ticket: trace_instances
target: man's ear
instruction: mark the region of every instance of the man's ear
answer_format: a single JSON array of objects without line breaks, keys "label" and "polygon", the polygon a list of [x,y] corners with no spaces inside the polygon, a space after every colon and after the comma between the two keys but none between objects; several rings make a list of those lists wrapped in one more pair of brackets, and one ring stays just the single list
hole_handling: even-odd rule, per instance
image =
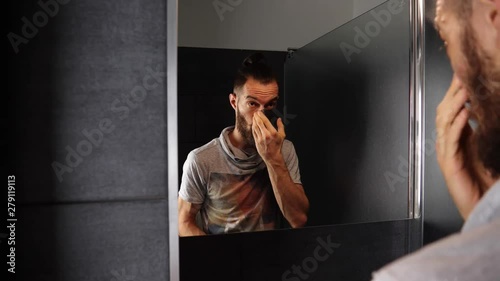
[{"label": "man's ear", "polygon": [[497,32],[500,32],[500,0],[492,0],[495,6],[495,10],[493,11],[491,15],[491,19],[493,22],[497,30]]},{"label": "man's ear", "polygon": [[499,27],[500,29],[500,14],[499,16],[500,8],[500,0],[482,0],[476,3],[478,3],[478,4],[487,10],[488,16],[488,21],[492,22],[498,30]]},{"label": "man's ear", "polygon": [[234,110],[236,110],[237,102],[237,97],[235,93],[230,93],[229,95],[229,99],[230,103]]},{"label": "man's ear", "polygon": [[500,6],[500,0],[483,0],[479,3],[486,4],[489,8],[488,7],[489,20],[491,21],[498,27],[499,16]]},{"label": "man's ear", "polygon": [[477,39],[483,44],[483,48],[488,52],[496,53],[500,45],[500,0],[476,0],[478,1],[473,1],[472,8],[473,9],[471,22],[478,37]]}]

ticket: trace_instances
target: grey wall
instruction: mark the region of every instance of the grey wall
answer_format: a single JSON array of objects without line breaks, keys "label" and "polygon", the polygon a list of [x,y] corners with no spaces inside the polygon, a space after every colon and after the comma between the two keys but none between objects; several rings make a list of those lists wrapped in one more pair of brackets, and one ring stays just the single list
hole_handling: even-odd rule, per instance
[{"label": "grey wall", "polygon": [[[310,202],[308,225],[322,225],[403,219],[408,217],[408,157],[410,113],[409,76],[410,67],[409,60],[410,55],[409,0],[399,7],[386,3],[353,20],[299,49],[290,56],[285,65],[285,106],[293,118],[288,118],[287,136],[294,144],[298,155],[303,186]],[[373,15],[383,14],[387,21],[383,26],[378,23]],[[350,46],[358,50],[349,54],[341,46]],[[364,39],[365,45],[356,43],[362,34],[368,39]]]},{"label": "grey wall", "polygon": [[298,48],[325,34],[384,1],[376,0],[363,3],[365,1],[339,0],[334,1],[318,0],[310,0],[306,1],[296,0],[254,0],[250,1],[236,0],[213,0],[208,1],[190,0],[181,0],[179,4],[179,46],[186,47],[193,47],[239,49],[285,51],[288,47]]},{"label": "grey wall", "polygon": [[353,9],[353,13],[352,18],[354,18],[379,5],[386,1],[387,0],[352,0]]},{"label": "grey wall", "polygon": [[[17,1],[8,3],[8,31],[26,38],[16,48],[5,38],[7,45],[9,137],[7,141],[9,165],[7,173],[16,175],[17,229],[17,277],[21,280],[127,280],[168,280],[168,239],[166,167],[167,163],[165,106],[166,98],[166,9],[164,0],[105,1],[85,0],[60,4],[52,0],[44,23],[43,8],[34,1]],[[39,25],[29,28],[25,27],[24,17],[30,22]],[[60,174],[54,171],[53,165],[57,166]]]}]

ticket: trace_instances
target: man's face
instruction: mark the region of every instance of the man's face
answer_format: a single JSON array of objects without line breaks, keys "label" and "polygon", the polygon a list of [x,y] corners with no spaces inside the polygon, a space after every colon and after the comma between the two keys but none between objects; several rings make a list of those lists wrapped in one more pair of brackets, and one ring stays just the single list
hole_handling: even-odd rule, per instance
[{"label": "man's face", "polygon": [[446,0],[438,0],[436,4],[436,13],[435,24],[440,36],[444,42],[447,54],[450,60],[453,71],[457,74],[460,79],[464,79],[467,71],[467,62],[464,58],[464,55],[462,47],[462,39],[464,35],[464,28],[460,23],[456,15],[449,6],[451,4]]},{"label": "man's face", "polygon": [[254,147],[255,143],[252,132],[253,115],[258,111],[271,110],[275,108],[278,100],[278,86],[276,81],[266,84],[261,83],[250,77],[245,84],[236,95],[233,94],[231,102],[236,112],[236,128],[244,138],[247,146]]},{"label": "man's face", "polygon": [[462,81],[466,82],[474,80],[481,73],[476,73],[477,69],[489,70],[497,68],[500,64],[499,60],[500,56],[498,50],[500,43],[497,33],[498,26],[500,22],[492,11],[495,4],[481,1],[472,1],[471,14],[466,16],[457,14],[458,9],[453,5],[462,5],[454,0],[437,0],[435,24],[443,41],[454,72]]}]

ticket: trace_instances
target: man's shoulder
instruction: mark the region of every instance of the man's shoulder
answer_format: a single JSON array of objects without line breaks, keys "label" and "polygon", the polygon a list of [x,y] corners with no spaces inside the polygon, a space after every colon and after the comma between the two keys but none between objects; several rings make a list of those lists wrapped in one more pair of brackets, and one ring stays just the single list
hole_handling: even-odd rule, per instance
[{"label": "man's shoulder", "polygon": [[282,150],[285,155],[287,155],[294,152],[295,150],[294,145],[290,140],[286,139],[285,139],[282,146]]},{"label": "man's shoulder", "polygon": [[[500,276],[500,267],[496,266],[500,263],[500,246],[498,243],[498,237],[500,237],[500,220],[497,220],[467,232],[457,233],[430,244],[416,252],[400,259],[386,266],[380,270],[374,273],[374,281],[397,280],[427,280],[431,281],[444,280],[497,280],[495,276]],[[477,274],[482,273],[483,279]]]},{"label": "man's shoulder", "polygon": [[204,161],[205,159],[209,159],[215,157],[219,155],[221,151],[220,148],[219,140],[218,138],[214,138],[214,139],[207,143],[199,147],[194,149],[189,153],[188,158],[190,158],[195,161],[199,162],[200,161]]}]

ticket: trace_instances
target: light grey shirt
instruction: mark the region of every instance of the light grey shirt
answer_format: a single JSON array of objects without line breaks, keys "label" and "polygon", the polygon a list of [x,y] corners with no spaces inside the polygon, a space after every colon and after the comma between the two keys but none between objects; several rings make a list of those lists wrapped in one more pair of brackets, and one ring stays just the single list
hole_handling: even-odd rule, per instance
[{"label": "light grey shirt", "polygon": [[473,210],[464,225],[461,232],[430,244],[416,252],[393,262],[373,274],[373,281],[393,281],[397,280],[414,281],[500,281],[500,179],[489,189]]},{"label": "light grey shirt", "polygon": [[[255,149],[244,151],[233,146],[230,141],[228,135],[235,127],[228,127],[223,130],[220,136],[205,145],[190,152],[183,166],[183,172],[179,197],[188,202],[195,204],[201,204],[201,227],[206,233],[215,234],[275,229],[279,216],[279,211],[265,163]],[[285,140],[281,149],[282,154],[293,182],[301,185],[298,161],[293,145],[290,141]]]}]

